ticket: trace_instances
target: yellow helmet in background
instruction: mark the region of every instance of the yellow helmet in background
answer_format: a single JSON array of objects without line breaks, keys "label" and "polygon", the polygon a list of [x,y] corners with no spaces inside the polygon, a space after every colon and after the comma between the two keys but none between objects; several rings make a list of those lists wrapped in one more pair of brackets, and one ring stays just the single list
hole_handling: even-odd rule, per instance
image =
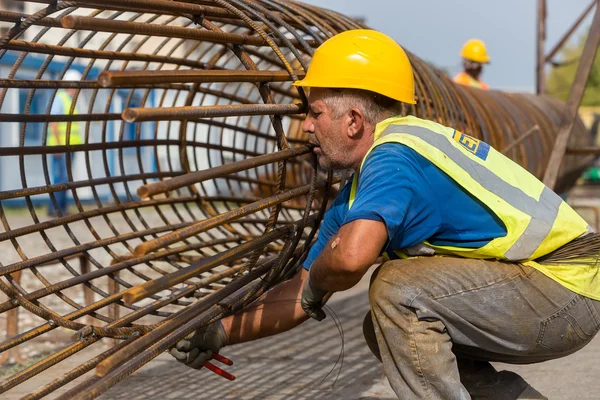
[{"label": "yellow helmet in background", "polygon": [[329,39],[317,48],[314,54],[305,78],[292,84],[296,86],[334,88],[348,88],[368,90],[408,104],[415,104],[414,95],[414,82],[413,71],[409,60],[402,47],[387,35],[373,30],[360,29],[342,32]]},{"label": "yellow helmet in background", "polygon": [[478,39],[470,39],[464,44],[460,53],[461,57],[468,60],[480,63],[490,63],[490,58],[488,55],[485,44],[482,40]]}]

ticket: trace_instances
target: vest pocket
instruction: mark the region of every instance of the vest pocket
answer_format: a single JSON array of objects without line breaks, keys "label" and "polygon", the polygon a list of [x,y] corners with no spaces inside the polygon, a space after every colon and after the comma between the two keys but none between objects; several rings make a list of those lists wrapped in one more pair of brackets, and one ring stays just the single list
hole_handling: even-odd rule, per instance
[{"label": "vest pocket", "polygon": [[555,313],[540,322],[540,330],[537,341],[538,345],[551,351],[557,353],[570,353],[575,351],[587,344],[595,335],[599,329],[590,308],[586,302],[584,297],[580,295],[576,295],[565,306]]}]

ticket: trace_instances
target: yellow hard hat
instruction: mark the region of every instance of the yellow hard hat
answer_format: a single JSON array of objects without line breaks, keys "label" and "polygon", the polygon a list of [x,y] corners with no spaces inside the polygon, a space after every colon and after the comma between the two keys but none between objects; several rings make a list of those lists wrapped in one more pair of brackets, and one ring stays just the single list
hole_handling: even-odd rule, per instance
[{"label": "yellow hard hat", "polygon": [[470,39],[464,44],[460,53],[461,57],[475,62],[482,63],[490,63],[490,58],[488,55],[485,44],[482,40],[478,39]]},{"label": "yellow hard hat", "polygon": [[293,86],[335,88],[348,88],[368,90],[408,104],[415,104],[414,95],[414,80],[412,68],[406,53],[393,39],[382,33],[372,30],[360,29],[346,31],[338,34],[329,39],[317,48],[313,56],[310,66],[304,79],[294,82]]}]

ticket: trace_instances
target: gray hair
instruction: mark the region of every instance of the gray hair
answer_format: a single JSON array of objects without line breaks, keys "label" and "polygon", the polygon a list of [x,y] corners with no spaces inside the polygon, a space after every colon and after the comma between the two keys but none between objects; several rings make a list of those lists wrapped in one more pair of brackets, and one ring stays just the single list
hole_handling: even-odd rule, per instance
[{"label": "gray hair", "polygon": [[359,108],[363,113],[367,122],[375,124],[388,118],[399,115],[404,115],[405,109],[403,103],[379,94],[370,91],[358,89],[332,89],[326,91],[323,96],[323,100],[330,110],[334,119],[340,118],[342,115],[353,107]]}]

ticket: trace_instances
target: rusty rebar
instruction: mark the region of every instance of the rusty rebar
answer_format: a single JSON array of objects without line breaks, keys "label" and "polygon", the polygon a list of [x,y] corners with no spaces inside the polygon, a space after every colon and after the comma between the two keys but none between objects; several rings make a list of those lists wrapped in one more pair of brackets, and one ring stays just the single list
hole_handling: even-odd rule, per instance
[{"label": "rusty rebar", "polygon": [[[97,79],[101,87],[107,87],[123,85],[125,84],[142,85],[166,83],[202,83],[247,82],[259,83],[264,82],[278,82],[293,81],[289,74],[282,71],[241,71],[219,70],[176,70],[171,71],[106,71],[101,73]],[[304,73],[302,71],[294,72],[298,77],[303,77]]]},{"label": "rusty rebar", "polygon": [[174,286],[193,277],[201,275],[203,273],[211,270],[217,266],[238,259],[252,251],[263,247],[267,244],[275,240],[282,238],[288,231],[289,227],[282,227],[271,231],[260,237],[239,245],[216,256],[208,257],[198,262],[169,274],[167,274],[159,278],[131,288],[124,294],[123,299],[125,303],[130,305],[151,295]]},{"label": "rusty rebar", "polygon": [[[124,111],[122,115],[122,120],[130,122],[180,120],[184,120],[206,118],[244,116],[263,115],[282,115],[303,113],[304,107],[299,104],[254,104],[252,105],[234,105],[212,106],[190,106],[163,108],[129,108]],[[0,122],[2,116],[0,114]]]},{"label": "rusty rebar", "polygon": [[65,56],[70,57],[99,59],[104,60],[134,61],[143,62],[153,62],[178,65],[196,68],[207,68],[206,64],[195,60],[154,54],[131,53],[120,51],[110,51],[87,49],[76,48],[39,43],[27,42],[19,40],[10,40],[3,48],[7,50],[12,50],[33,53]]},{"label": "rusty rebar", "polygon": [[516,147],[529,138],[533,135],[539,133],[540,128],[536,125],[534,125],[534,126],[503,149],[502,148],[501,153],[506,155]]},{"label": "rusty rebar", "polygon": [[[105,19],[76,16],[66,16],[60,21],[63,28],[106,32],[135,34],[159,36],[163,36],[171,38],[192,39],[221,44],[249,45],[256,46],[268,46],[268,43],[260,37],[240,34],[234,34],[174,26],[165,26],[153,24],[119,21]],[[275,40],[276,45],[282,45],[282,40]],[[291,40],[294,45],[301,46],[296,40]],[[311,39],[310,44],[316,44]]]},{"label": "rusty rebar", "polygon": [[[101,362],[96,369],[98,377],[105,375],[109,372],[113,372],[114,367],[122,365],[122,363],[130,359],[134,355],[145,349],[151,344],[163,338],[194,318],[198,316],[209,308],[211,304],[215,304],[234,293],[241,288],[269,270],[273,263],[278,260],[273,260],[258,266],[251,272],[230,285],[225,289],[212,294],[189,307],[178,315],[171,319],[168,323],[162,324],[160,328],[154,330],[137,341],[128,346]],[[289,226],[282,230],[277,234],[285,234],[284,230],[289,230]],[[184,331],[186,335],[192,330],[186,327]],[[158,350],[155,354],[159,354],[164,350]]]},{"label": "rusty rebar", "polygon": [[195,172],[150,184],[138,187],[137,194],[142,198],[147,198],[155,195],[172,191],[187,186],[222,176],[230,175],[238,172],[280,161],[307,154],[311,151],[311,147],[307,146],[303,146],[296,148],[292,148],[276,152],[242,160],[215,167],[209,170]]}]

